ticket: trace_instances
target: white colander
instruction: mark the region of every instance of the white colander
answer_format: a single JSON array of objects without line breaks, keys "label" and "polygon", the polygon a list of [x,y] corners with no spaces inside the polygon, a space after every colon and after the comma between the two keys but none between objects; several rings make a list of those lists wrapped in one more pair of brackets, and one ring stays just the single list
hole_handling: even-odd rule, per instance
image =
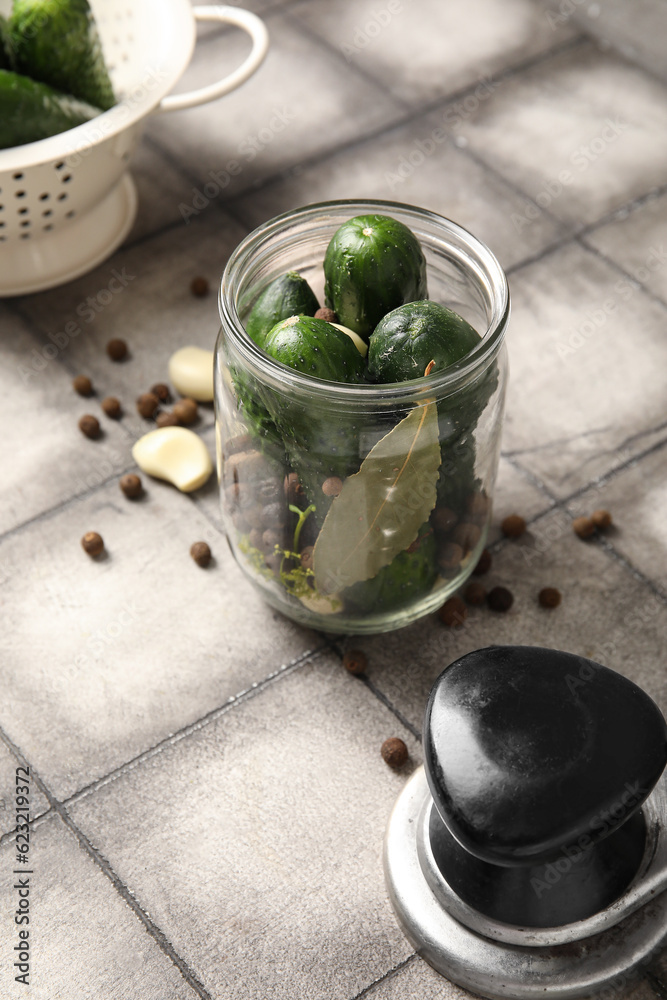
[{"label": "white colander", "polygon": [[[62,284],[94,268],[117,248],[132,227],[137,207],[136,189],[126,168],[149,114],[185,109],[219,98],[239,86],[258,68],[268,49],[268,34],[262,21],[251,12],[227,6],[190,7],[189,0],[91,0],[112,82],[120,103],[92,120],[54,137],[0,151],[0,297],[29,293]],[[214,84],[185,94],[166,96],[187,68],[196,39],[195,19],[225,22],[242,28],[252,37],[252,50],[241,66]],[[11,6],[11,0],[0,0],[0,12]]]}]

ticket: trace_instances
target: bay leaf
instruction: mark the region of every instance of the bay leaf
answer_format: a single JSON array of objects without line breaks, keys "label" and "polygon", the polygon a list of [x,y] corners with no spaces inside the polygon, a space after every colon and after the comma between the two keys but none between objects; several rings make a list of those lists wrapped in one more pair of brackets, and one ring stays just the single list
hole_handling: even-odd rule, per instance
[{"label": "bay leaf", "polygon": [[436,486],[441,458],[436,404],[430,401],[415,408],[375,444],[362,463],[358,472],[345,479],[341,492],[333,501],[316,542],[313,555],[313,566],[317,588],[323,593],[336,593],[358,582],[371,579],[399,553],[412,543],[436,502]]}]

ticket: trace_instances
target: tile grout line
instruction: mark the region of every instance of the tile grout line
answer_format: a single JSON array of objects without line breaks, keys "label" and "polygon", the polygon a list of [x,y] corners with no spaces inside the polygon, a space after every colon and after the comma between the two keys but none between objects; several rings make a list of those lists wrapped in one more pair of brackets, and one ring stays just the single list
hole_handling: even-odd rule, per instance
[{"label": "tile grout line", "polygon": [[[260,182],[241,191],[220,203],[221,208],[261,191],[272,184],[289,176],[295,171],[301,171],[317,165],[335,155],[353,150],[357,147],[389,135],[392,131],[413,123],[445,107],[453,101],[463,99],[472,93],[479,84],[479,79],[471,83],[423,105],[412,109],[402,117],[379,126],[375,129],[331,147],[314,152],[309,156],[264,178]],[[500,82],[533,68],[542,62],[588,43],[588,38],[580,36],[562,43],[531,59],[504,68],[493,80]],[[154,149],[166,158],[189,183],[201,183],[201,179],[190,174],[188,168],[171,157],[165,147],[155,137],[147,136],[142,140],[151,143]],[[251,225],[242,214],[237,218],[247,227]],[[150,239],[153,234],[148,234],[131,245]],[[169,229],[183,223],[175,222]],[[531,200],[526,194],[522,193],[524,199]]]},{"label": "tile grout line", "polygon": [[28,769],[38,788],[50,804],[49,812],[54,811],[85,852],[103,873],[126,904],[143,925],[149,935],[180,972],[183,978],[202,1000],[213,1000],[210,994],[185,962],[178,954],[166,936],[147,914],[104,856],[91,843],[86,836],[73,821],[64,805],[53,794],[35,769],[28,761],[20,749],[0,727],[0,739],[17,760],[21,760]]},{"label": "tile grout line", "polygon": [[231,696],[222,704],[153,745],[94,781],[79,789],[63,800],[63,805],[70,806],[95,793],[98,789],[115,780],[184,739],[208,726],[238,706],[244,704],[255,696],[260,694],[270,685],[309,663],[318,660],[327,647],[323,644],[306,651],[298,657],[282,665],[259,681]]},{"label": "tile grout line", "polygon": [[407,958],[390,969],[385,973],[369,984],[351,998],[351,1000],[361,1000],[372,990],[380,984],[390,979],[402,970],[408,967],[418,959],[417,953],[413,951]]},{"label": "tile grout line", "polygon": [[576,242],[585,250],[628,279],[642,292],[650,299],[660,306],[667,311],[667,301],[657,294],[652,291],[644,284],[639,281],[635,275],[594,246],[586,242],[585,238],[577,234],[575,237]]}]

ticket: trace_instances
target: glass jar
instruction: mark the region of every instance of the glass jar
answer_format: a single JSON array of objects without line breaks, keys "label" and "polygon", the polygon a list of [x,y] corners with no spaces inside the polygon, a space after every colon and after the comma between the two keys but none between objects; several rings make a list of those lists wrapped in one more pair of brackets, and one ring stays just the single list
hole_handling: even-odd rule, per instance
[{"label": "glass jar", "polygon": [[[273,607],[309,627],[333,633],[374,633],[398,628],[438,608],[470,575],[485,545],[498,460],[507,368],[504,337],[509,315],[509,295],[506,275],[489,249],[459,225],[426,210],[383,201],[337,201],[304,207],[276,218],[252,232],[236,249],[223,274],[219,297],[221,327],[215,354],[216,441],[223,518],[232,551],[243,572]],[[332,383],[300,373],[268,357],[247,335],[243,325],[257,297],[271,281],[293,269],[305,277],[323,305],[323,259],[331,237],[344,221],[365,214],[389,215],[408,226],[419,240],[426,260],[429,298],[461,314],[480,334],[480,342],[460,363],[414,381],[381,385]]]}]

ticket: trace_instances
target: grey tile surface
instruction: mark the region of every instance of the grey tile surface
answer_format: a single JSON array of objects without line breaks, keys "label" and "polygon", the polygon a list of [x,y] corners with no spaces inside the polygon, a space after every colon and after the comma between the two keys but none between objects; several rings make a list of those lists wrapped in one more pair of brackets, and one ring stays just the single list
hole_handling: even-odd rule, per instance
[{"label": "grey tile surface", "polygon": [[[660,656],[667,627],[667,608],[642,582],[636,581],[631,572],[612,560],[596,542],[582,542],[571,530],[571,515],[558,509],[537,520],[519,542],[508,542],[495,554],[491,571],[481,579],[487,589],[500,584],[514,593],[514,606],[504,615],[482,607],[471,608],[462,628],[447,628],[434,616],[389,636],[350,640],[350,644],[365,649],[369,660],[369,677],[415,726],[420,727],[429,689],[439,673],[452,661],[467,652],[490,645],[512,643],[554,647],[589,657],[625,674],[649,691],[662,707],[667,710],[667,681]],[[558,587],[563,597],[560,607],[550,612],[538,606],[537,593],[544,586]],[[583,513],[586,508],[583,504],[574,513]]]},{"label": "grey tile surface", "polygon": [[[667,89],[612,53],[601,53],[591,44],[559,54],[523,74],[503,81],[491,98],[485,101],[461,124],[460,134],[468,140],[470,148],[554,216],[577,227],[594,221],[665,182],[664,161],[667,154]],[[515,220],[519,240],[534,220],[525,212]]]},{"label": "grey tile surface", "polygon": [[[3,611],[14,624],[5,646],[0,684],[0,723],[59,797],[65,797],[217,707],[254,682],[321,641],[269,611],[245,583],[230,554],[225,539],[217,535],[189,499],[169,485],[145,478],[146,498],[133,502],[123,496],[116,481],[4,541],[0,557],[7,577]],[[87,530],[97,530],[105,540],[107,558],[90,560],[78,543]],[[204,571],[189,557],[190,545],[197,540],[209,541],[216,561]]]},{"label": "grey tile surface", "polygon": [[[306,158],[394,121],[401,112],[381,88],[346,66],[344,59],[328,52],[301,31],[288,16],[279,13],[266,18],[272,42],[268,57],[255,76],[237,91],[212,104],[152,121],[147,131],[192,175],[194,185],[183,205],[197,210],[206,184],[221,188],[221,201]],[[202,46],[182,83],[182,87],[201,86],[215,77],[220,65],[242,59],[235,33],[219,37]]]},{"label": "grey tile surface", "polygon": [[444,4],[438,0],[404,0],[379,6],[370,0],[347,0],[334,4],[321,0],[310,0],[295,7],[299,17],[333,47],[339,50],[350,67],[358,67],[376,78],[391,92],[410,105],[420,105],[469,86],[500,72],[512,64],[532,58],[575,34],[570,27],[551,28],[542,14],[530,0],[470,0],[464,6]]},{"label": "grey tile surface", "polygon": [[[40,882],[36,902],[34,995],[41,1000],[284,998],[424,997],[459,1000],[466,995],[417,959],[392,916],[380,868],[382,836],[391,808],[421,750],[394,711],[417,731],[431,682],[453,657],[495,642],[539,643],[580,652],[628,674],[667,708],[665,571],[665,321],[666,271],[645,261],[664,241],[667,90],[639,67],[578,37],[569,16],[552,27],[541,6],[522,0],[476,0],[459,6],[428,0],[392,0],[389,21],[348,59],[340,46],[390,9],[390,4],[248,1],[270,23],[271,55],[252,81],[219,103],[152,121],[133,164],[142,204],[129,244],[90,274],[56,290],[1,304],[0,388],[6,408],[0,495],[1,726],[68,807],[102,852],[85,852],[55,814],[35,822],[34,844]],[[189,498],[145,476],[146,498],[130,504],[116,486],[135,438],[152,426],[135,416],[134,397],[165,376],[171,351],[188,343],[212,348],[218,328],[215,290],[226,260],[248,228],[291,206],[329,197],[391,197],[449,214],[487,241],[511,272],[510,392],[491,534],[495,562],[485,585],[506,584],[516,595],[509,615],[472,608],[463,630],[448,629],[434,616],[383,638],[340,640],[368,650],[369,685],[350,677],[321,639],[269,611],[236,568],[222,535],[215,479]],[[246,44],[237,31],[205,27],[180,90],[209,82],[242,60]],[[127,416],[96,443],[81,437],[75,420],[110,392],[122,398]],[[0,743],[0,864],[12,859],[10,815],[15,761]],[[571,518],[608,505],[618,527],[585,544],[572,534]],[[667,991],[664,961],[655,964],[653,981],[628,979],[615,1000],[648,1000]],[[401,774],[388,771],[377,751],[390,734],[407,739],[413,760]],[[570,161],[579,148],[595,143],[609,121],[626,123],[584,170]],[[87,528],[104,534],[109,556],[89,561],[78,542]],[[501,517],[517,512],[531,525],[518,543],[500,539]],[[106,358],[104,343],[118,335],[130,342],[131,359],[117,366]],[[92,375],[99,395],[88,401],[74,395],[69,382],[78,371]],[[187,551],[197,539],[210,541],[216,561],[204,572]],[[564,603],[550,614],[535,598],[544,584],[560,587]],[[213,453],[213,411],[209,406],[196,427]],[[195,300],[188,287],[198,274],[210,279],[211,295]],[[193,989],[172,963],[188,963],[206,986]],[[547,185],[564,168],[574,175],[558,196]],[[234,159],[241,172],[205,188]],[[0,965],[0,996],[17,995]],[[1,875],[2,913],[11,883]],[[572,4],[585,18],[598,4]],[[33,815],[48,804],[34,791]],[[108,880],[106,856],[122,882]],[[81,332],[61,337],[69,322]]]},{"label": "grey tile surface", "polygon": [[[71,806],[72,817],[103,852],[214,997],[307,998],[351,997],[412,952],[395,923],[385,892],[381,860],[382,834],[391,806],[407,776],[389,771],[378,751],[386,736],[400,734],[407,740],[415,763],[420,747],[360,682],[346,674],[337,659],[329,655],[288,674],[213,723]],[[136,813],[131,802],[150,802],[152,807]]]},{"label": "grey tile surface", "polygon": [[628,272],[634,280],[667,302],[667,249],[665,245],[667,234],[667,193],[647,199],[635,209],[586,234],[585,242],[598,250]]},{"label": "grey tile surface", "polygon": [[[4,957],[3,996],[10,1000],[29,995],[37,1000],[54,1000],[61,997],[121,1000],[129,996],[146,1000],[195,1000],[196,995],[172,962],[160,949],[99,869],[85,853],[58,817],[53,816],[38,825],[32,832],[31,857],[33,864],[31,903],[30,950],[32,954],[29,987],[9,977],[8,958]],[[18,899],[13,879],[27,877],[12,875],[14,846],[8,842],[0,850],[0,903],[4,914],[13,913]],[[17,927],[10,928],[6,920],[1,942],[6,957],[18,943]]]},{"label": "grey tile surface", "polygon": [[[135,439],[155,425],[137,416],[135,398],[156,382],[168,380],[168,359],[175,350],[190,343],[213,351],[219,327],[216,299],[218,283],[229,255],[246,231],[216,207],[188,225],[182,224],[153,240],[121,251],[96,270],[61,288],[18,300],[21,311],[46,344],[50,333],[62,329],[66,322],[76,322],[82,333],[71,340],[58,357],[72,370],[90,374],[101,396],[114,394],[123,403],[126,415],[114,433],[124,432]],[[124,362],[114,363],[107,356],[104,345],[115,336],[126,339],[131,355]],[[210,281],[211,293],[203,298],[192,297],[189,284],[194,276],[204,276]],[[201,425],[213,422],[211,405],[201,407]],[[107,292],[110,282],[117,291],[111,295]],[[114,285],[114,275],[122,276]]]},{"label": "grey tile surface", "polygon": [[[3,337],[0,346],[0,390],[10,418],[7,432],[0,437],[0,460],[3,470],[0,492],[0,534],[85,491],[89,482],[100,482],[123,467],[126,436],[114,421],[104,421],[104,434],[99,440],[91,440],[83,436],[77,425],[80,417],[87,413],[99,414],[99,398],[82,398],[72,388],[72,375],[87,368],[66,370],[60,362],[64,352],[74,350],[83,337],[79,323],[67,329],[80,331],[71,338],[65,330],[67,320],[60,316],[54,317],[50,329],[54,339],[34,336],[23,321],[4,304],[0,308]],[[6,579],[5,569],[0,562],[0,583]]]},{"label": "grey tile surface", "polygon": [[555,494],[563,498],[653,444],[652,436],[663,437],[667,343],[662,335],[667,314],[664,307],[644,294],[640,288],[592,253],[574,244],[548,255],[512,276],[513,312],[509,336],[511,375],[502,447],[542,479]]},{"label": "grey tile surface", "polygon": [[553,220],[543,217],[526,231],[524,238],[518,241],[511,216],[523,213],[530,203],[499,178],[472,160],[456,147],[450,121],[439,111],[392,130],[378,138],[373,138],[305,169],[296,169],[287,176],[259,191],[240,198],[236,209],[252,227],[270,217],[306,203],[343,198],[376,198],[419,205],[450,218],[472,231],[489,245],[504,266],[509,267],[537,253],[563,235],[563,229]]},{"label": "grey tile surface", "polygon": [[[22,809],[26,808],[25,803],[17,801],[17,795],[26,793],[17,791],[17,778],[21,788],[25,788],[25,770],[20,770],[17,775],[17,768],[23,765],[7,748],[4,743],[0,742],[0,837],[16,829],[16,808]],[[34,781],[29,776],[28,781],[29,815],[30,821],[50,809],[48,801],[36,786]],[[21,822],[25,821],[21,816]]]}]

